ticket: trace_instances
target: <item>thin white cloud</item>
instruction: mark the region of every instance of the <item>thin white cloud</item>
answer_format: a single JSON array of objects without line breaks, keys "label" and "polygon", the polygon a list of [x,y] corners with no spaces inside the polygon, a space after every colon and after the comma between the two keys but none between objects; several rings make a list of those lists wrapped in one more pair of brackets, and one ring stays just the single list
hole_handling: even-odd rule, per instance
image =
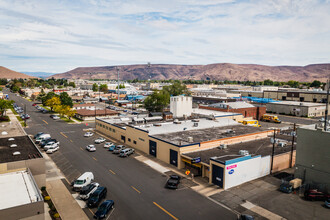
[{"label": "thin white cloud", "polygon": [[63,72],[79,66],[109,65],[143,63],[163,63],[204,64],[221,62],[244,63],[253,63],[273,65],[306,65],[310,63],[318,63],[329,62],[330,52],[330,2],[319,0],[274,0],[270,1],[198,0],[170,0],[166,1],[130,0],[121,1],[91,0],[78,1],[16,0],[9,1],[0,0],[0,65],[20,71],[32,71]]}]

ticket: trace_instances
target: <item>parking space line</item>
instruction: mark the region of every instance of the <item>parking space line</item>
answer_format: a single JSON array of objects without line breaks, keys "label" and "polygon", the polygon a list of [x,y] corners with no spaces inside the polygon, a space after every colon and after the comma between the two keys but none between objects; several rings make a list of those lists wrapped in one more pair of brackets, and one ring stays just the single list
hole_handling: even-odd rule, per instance
[{"label": "parking space line", "polygon": [[67,138],[69,138],[62,132],[60,132],[60,134]]},{"label": "parking space line", "polygon": [[171,217],[176,220],[177,220],[179,219],[174,216],[161,206],[155,202],[152,203],[155,205],[167,214]]},{"label": "parking space line", "polygon": [[94,214],[92,210],[88,208],[88,209],[92,214],[94,217]]},{"label": "parking space line", "polygon": [[131,186],[134,190],[140,194],[141,192],[138,190],[133,186]]},{"label": "parking space line", "polygon": [[48,124],[48,122],[44,120],[42,120],[44,123]]},{"label": "parking space line", "polygon": [[92,157],[96,162],[97,160],[95,157]]},{"label": "parking space line", "polygon": [[108,220],[111,215],[114,211],[115,208],[114,207],[108,216],[106,220]]},{"label": "parking space line", "polygon": [[116,173],[110,169],[109,171],[113,174],[115,175]]},{"label": "parking space line", "polygon": [[80,148],[83,152],[83,148],[81,147]]}]

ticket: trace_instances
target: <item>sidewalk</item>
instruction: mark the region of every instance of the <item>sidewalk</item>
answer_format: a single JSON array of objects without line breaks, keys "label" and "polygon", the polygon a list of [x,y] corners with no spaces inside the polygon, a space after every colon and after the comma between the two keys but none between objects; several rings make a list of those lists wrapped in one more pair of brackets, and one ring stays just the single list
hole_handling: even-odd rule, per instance
[{"label": "sidewalk", "polygon": [[80,219],[78,220],[88,219],[86,215],[71,194],[67,189],[61,180],[56,180],[46,181],[46,188],[51,198],[53,203],[56,208],[62,219]]}]

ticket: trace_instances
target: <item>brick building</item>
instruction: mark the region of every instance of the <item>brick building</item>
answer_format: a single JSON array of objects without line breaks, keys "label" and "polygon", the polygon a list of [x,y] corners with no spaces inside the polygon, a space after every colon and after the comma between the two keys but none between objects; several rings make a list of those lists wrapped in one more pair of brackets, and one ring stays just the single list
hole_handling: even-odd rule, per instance
[{"label": "brick building", "polygon": [[266,107],[262,106],[255,106],[251,104],[244,102],[229,102],[227,103],[219,103],[208,105],[209,106],[201,105],[199,107],[200,109],[217,110],[215,111],[230,112],[239,113],[243,115],[245,117],[251,117],[254,119],[260,120],[262,116],[266,113]]}]

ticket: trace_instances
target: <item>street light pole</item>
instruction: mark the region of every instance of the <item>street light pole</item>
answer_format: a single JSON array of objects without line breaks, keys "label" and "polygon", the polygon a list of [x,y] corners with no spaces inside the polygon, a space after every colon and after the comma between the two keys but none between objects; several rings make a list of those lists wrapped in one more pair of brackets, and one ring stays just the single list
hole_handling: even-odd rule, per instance
[{"label": "street light pole", "polygon": [[274,129],[273,143],[272,152],[271,165],[270,170],[270,174],[272,174],[273,168],[274,153],[275,149],[275,141],[276,143],[275,138],[276,138],[275,135],[276,129]]}]

